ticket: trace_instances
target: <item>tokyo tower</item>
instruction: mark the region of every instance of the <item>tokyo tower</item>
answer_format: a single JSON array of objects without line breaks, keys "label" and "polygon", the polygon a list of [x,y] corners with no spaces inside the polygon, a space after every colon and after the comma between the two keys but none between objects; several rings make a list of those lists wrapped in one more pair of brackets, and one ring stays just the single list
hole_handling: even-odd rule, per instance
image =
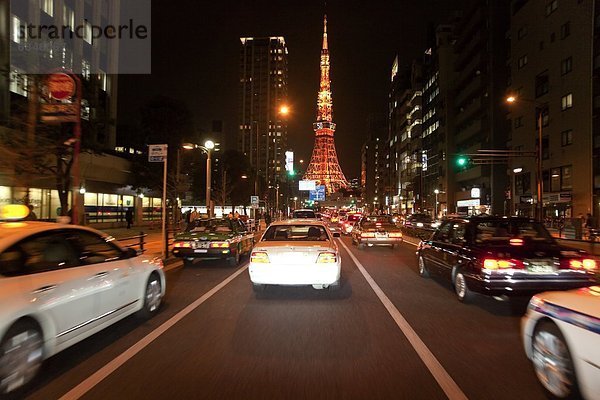
[{"label": "tokyo tower", "polygon": [[334,136],[336,125],[332,119],[332,97],[330,77],[330,63],[327,36],[327,18],[325,15],[324,22],[324,26],[323,43],[321,52],[320,71],[320,89],[318,93],[317,106],[317,119],[313,126],[316,136],[315,143],[310,163],[304,175],[303,179],[316,181],[318,185],[322,185],[326,187],[327,195],[349,185],[340,167],[335,147]]}]

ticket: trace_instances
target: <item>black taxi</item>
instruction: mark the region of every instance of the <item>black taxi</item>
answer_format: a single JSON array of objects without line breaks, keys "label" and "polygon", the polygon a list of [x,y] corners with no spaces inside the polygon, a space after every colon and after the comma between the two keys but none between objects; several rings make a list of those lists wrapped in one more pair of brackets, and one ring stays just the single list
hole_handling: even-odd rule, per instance
[{"label": "black taxi", "polygon": [[527,295],[550,290],[563,290],[594,285],[597,264],[594,258],[585,251],[561,245],[553,238],[544,225],[532,219],[515,217],[487,217],[457,218],[447,220],[437,229],[429,239],[422,240],[417,251],[419,275],[427,277],[431,274],[439,275],[451,281],[459,300],[464,301],[471,297],[473,292],[494,296]]}]

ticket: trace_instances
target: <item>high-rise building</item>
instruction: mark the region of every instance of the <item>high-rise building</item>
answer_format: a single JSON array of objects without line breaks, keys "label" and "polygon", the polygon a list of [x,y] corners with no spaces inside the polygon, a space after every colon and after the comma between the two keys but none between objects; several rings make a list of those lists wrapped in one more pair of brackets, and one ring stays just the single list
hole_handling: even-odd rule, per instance
[{"label": "high-rise building", "polygon": [[333,108],[330,75],[330,58],[327,33],[327,19],[325,15],[324,22],[324,28],[320,66],[320,85],[317,102],[317,120],[313,126],[316,138],[311,159],[306,171],[304,175],[304,179],[316,181],[318,185],[325,186],[327,194],[332,193],[349,186],[339,164],[335,146],[334,135],[336,129],[336,125],[333,121]]},{"label": "high-rise building", "polygon": [[287,148],[287,138],[288,132],[286,116],[280,109],[287,104],[288,88],[288,50],[283,37],[265,37],[261,38],[243,37],[241,41],[240,58],[240,84],[239,88],[240,104],[238,146],[239,150],[247,156],[251,165],[258,174],[257,187],[261,180],[265,184],[255,189],[261,197],[265,195],[269,186],[273,187],[285,179],[285,152]]},{"label": "high-rise building", "polygon": [[423,206],[422,185],[422,148],[421,144],[422,128],[422,103],[423,71],[422,64],[416,61],[412,62],[410,69],[404,71],[400,70],[398,56],[392,65],[392,79],[389,100],[389,134],[387,142],[389,153],[386,164],[389,173],[388,186],[385,193],[386,198],[391,197],[388,201],[395,212],[403,212],[421,210]]},{"label": "high-rise building", "polygon": [[[434,214],[436,209],[440,214],[448,210],[448,205],[455,206],[454,194],[456,189],[453,183],[453,170],[450,161],[454,152],[454,137],[449,133],[453,131],[453,123],[451,87],[455,72],[453,67],[454,57],[453,47],[454,41],[454,28],[452,24],[443,24],[436,27],[432,42],[424,54],[425,70],[423,94],[422,127],[422,160],[424,209]],[[436,208],[436,198],[439,203]]]},{"label": "high-rise building", "polygon": [[468,6],[456,27],[456,41],[454,45],[454,67],[456,74],[453,83],[453,102],[454,126],[453,135],[456,154],[452,155],[456,188],[454,194],[456,204],[448,205],[448,211],[452,212],[456,208],[458,212],[501,214],[505,213],[506,201],[505,195],[508,184],[507,166],[500,164],[476,164],[463,167],[457,161],[457,154],[476,154],[480,150],[490,149],[497,150],[506,149],[507,130],[506,123],[506,105],[503,101],[506,92],[508,43],[507,36],[510,18],[510,3],[505,1],[472,0]]},{"label": "high-rise building", "polygon": [[[507,107],[512,128],[509,144],[513,150],[535,152],[538,145],[538,116],[542,116],[542,177],[544,217],[572,217],[590,212],[598,207],[593,205],[592,183],[596,190],[600,190],[600,171],[597,164],[595,170],[592,154],[600,154],[600,141],[592,139],[592,127],[600,106],[600,100],[597,82],[595,87],[591,84],[593,73],[600,64],[599,59],[593,60],[593,39],[597,29],[593,22],[594,0],[567,1],[512,1],[512,10],[510,36],[511,40],[511,55],[510,59],[511,79],[510,92],[517,100]],[[533,216],[533,207],[537,197],[536,175],[537,171],[536,158],[532,157],[511,158],[511,172],[513,191],[513,211]],[[599,130],[596,122],[595,133]]]},{"label": "high-rise building", "polygon": [[372,114],[368,116],[366,127],[366,134],[367,140],[363,143],[361,151],[361,188],[363,204],[368,207],[372,207],[377,209],[382,208],[386,205],[386,189],[389,184],[388,170],[389,164],[388,158],[387,131],[386,120],[385,115]]}]

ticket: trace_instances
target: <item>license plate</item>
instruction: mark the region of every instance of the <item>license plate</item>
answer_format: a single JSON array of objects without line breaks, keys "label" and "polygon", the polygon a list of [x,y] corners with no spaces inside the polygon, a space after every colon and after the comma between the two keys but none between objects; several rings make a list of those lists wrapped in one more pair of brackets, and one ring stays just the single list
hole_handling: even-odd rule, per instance
[{"label": "license plate", "polygon": [[379,238],[387,238],[388,234],[387,236],[387,233],[376,233],[376,237]]},{"label": "license plate", "polygon": [[527,270],[529,273],[538,274],[543,274],[554,273],[556,270],[554,265],[550,263],[540,262],[529,262],[529,265],[527,266]]},{"label": "license plate", "polygon": [[206,249],[197,249],[193,251],[196,253],[207,253],[208,250]]}]

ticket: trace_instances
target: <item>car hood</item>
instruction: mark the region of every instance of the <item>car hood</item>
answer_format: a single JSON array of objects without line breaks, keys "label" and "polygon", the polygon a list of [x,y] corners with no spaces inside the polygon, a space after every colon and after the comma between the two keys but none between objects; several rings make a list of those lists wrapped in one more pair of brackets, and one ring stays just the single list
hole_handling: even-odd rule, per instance
[{"label": "car hood", "polygon": [[233,238],[234,234],[232,233],[226,233],[218,232],[214,233],[198,232],[185,232],[175,236],[176,241],[188,240],[201,241],[218,241],[225,240]]},{"label": "car hood", "polygon": [[554,305],[565,308],[584,314],[597,318],[600,318],[600,286],[594,286],[590,287],[566,291],[546,292],[536,295],[537,298]]}]

